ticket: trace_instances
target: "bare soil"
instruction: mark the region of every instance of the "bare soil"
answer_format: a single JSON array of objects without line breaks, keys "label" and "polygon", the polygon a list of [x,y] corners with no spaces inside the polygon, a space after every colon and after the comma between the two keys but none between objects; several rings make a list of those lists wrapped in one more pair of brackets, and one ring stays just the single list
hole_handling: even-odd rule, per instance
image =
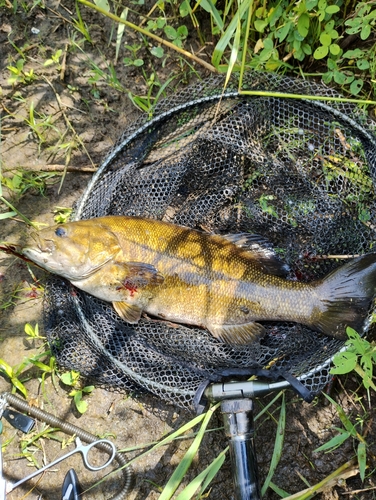
[{"label": "bare soil", "polygon": [[[38,2],[23,9],[21,1],[15,14],[10,2],[0,2],[0,69],[1,157],[3,173],[11,179],[16,171],[52,174],[41,188],[35,184],[23,194],[4,189],[4,195],[30,220],[49,225],[55,222],[53,211],[57,206],[71,207],[83,191],[91,176],[91,172],[124,129],[139,113],[127,94],[146,95],[148,89],[140,69],[123,65],[124,47],[115,68],[117,77],[124,90],[116,89],[103,79],[90,83],[94,65],[107,73],[115,55],[115,44],[111,22],[81,6],[80,11],[92,39],[90,44],[74,26],[73,19],[77,18],[74,1],[48,1],[42,9]],[[158,440],[190,419],[192,415],[147,396],[137,397],[96,388],[92,394],[85,397],[89,404],[87,412],[80,416],[69,396],[71,388],[47,376],[43,385],[35,370],[29,370],[22,378],[28,391],[28,401],[99,436],[109,436],[119,449],[137,447]],[[322,395],[309,405],[288,390],[286,435],[281,459],[272,483],[292,494],[321,481],[355,456],[356,442],[349,440],[331,453],[314,453],[315,449],[334,435],[333,426],[342,427],[336,411]],[[4,254],[0,256],[0,358],[15,367],[41,350],[42,341],[29,339],[24,332],[24,323],[39,324],[43,336],[42,310],[44,273],[33,268],[31,274],[24,262]],[[353,421],[363,419],[363,432],[368,444],[368,467],[366,481],[362,484],[354,466],[354,477],[330,483],[327,490],[316,496],[326,500],[355,498],[365,500],[376,498],[375,463],[376,447],[375,442],[376,428],[373,409],[376,399],[373,393],[369,403],[357,379],[351,376],[341,381],[334,381],[330,391]],[[190,444],[192,440],[187,437],[137,461],[133,467],[134,481],[128,498],[135,500],[156,499]],[[63,453],[61,442],[44,437],[27,446],[28,461],[20,451],[25,435],[11,427],[3,418],[4,427],[2,436],[5,477],[14,482],[35,470],[31,457],[41,466]],[[87,472],[79,457],[73,457],[46,474],[37,482],[27,484],[8,495],[11,500],[23,498],[53,500],[61,496],[61,488],[66,471],[73,466],[85,488],[95,483],[101,475]],[[272,456],[279,412],[279,402],[260,418],[256,418],[256,445],[261,485],[267,476]],[[170,74],[178,75],[168,93],[197,77],[172,51],[163,65],[142,49],[145,74],[150,75],[154,68],[162,84]],[[185,484],[206,467],[227,445],[218,411],[210,425],[215,431],[208,433],[194,462],[193,470],[188,472]],[[234,494],[230,461],[228,456],[224,465],[214,480],[207,497],[211,499],[232,499]],[[0,220],[0,241],[22,242],[28,228],[19,218]],[[84,498],[110,499],[121,488],[119,476],[115,476],[93,488]],[[24,73],[34,71],[36,79],[9,85],[9,66],[14,66],[21,57],[19,50],[26,56]],[[38,124],[49,117],[52,126],[40,126],[36,133],[28,124],[31,102]],[[58,49],[62,50],[61,67],[43,65]],[[201,46],[192,27],[186,47],[196,52]],[[136,34],[126,29],[123,41],[126,45],[141,43]],[[0,375],[0,392],[13,390],[9,378]],[[256,402],[255,416],[272,399],[273,395]],[[264,497],[273,500],[281,497],[269,489]],[[62,178],[67,155],[70,171]],[[45,428],[43,422],[37,422],[36,428],[39,433]],[[195,67],[201,77],[206,76],[206,70]],[[128,458],[136,456],[140,451],[131,451]],[[138,7],[146,13],[149,6]],[[205,58],[205,46],[200,55]],[[61,439],[69,438],[59,433]]]}]

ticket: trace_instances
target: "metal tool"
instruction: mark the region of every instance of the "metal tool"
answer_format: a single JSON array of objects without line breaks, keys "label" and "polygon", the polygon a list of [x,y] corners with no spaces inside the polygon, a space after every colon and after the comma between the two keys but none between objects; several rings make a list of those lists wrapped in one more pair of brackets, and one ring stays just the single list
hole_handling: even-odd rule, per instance
[{"label": "metal tool", "polygon": [[[124,500],[127,496],[130,487],[132,476],[132,470],[128,466],[126,458],[122,453],[116,452],[114,457],[115,444],[104,439],[98,440],[97,436],[71,423],[35,406],[31,406],[24,400],[13,394],[3,392],[0,396],[0,419],[3,415],[13,427],[27,433],[35,419],[36,419],[56,428],[69,435],[74,436],[106,453],[110,456],[108,461],[96,470],[106,467],[114,458],[118,465],[122,470],[122,474],[124,481],[120,491],[110,498],[112,500]],[[24,413],[19,413],[7,407],[14,408]],[[86,455],[88,454],[90,446],[86,448]],[[76,448],[73,452],[81,451]],[[29,475],[25,480],[31,479]],[[38,474],[43,471],[37,471],[36,474]],[[16,488],[15,483],[12,488]],[[0,500],[4,500],[1,496]],[[67,492],[63,491],[64,495]]]},{"label": "metal tool", "polygon": [[2,432],[2,423],[0,419],[0,500],[5,500],[6,490],[6,481],[4,477],[3,476],[3,471],[2,452],[1,434]]},{"label": "metal tool", "polygon": [[62,490],[62,500],[79,500],[80,496],[82,493],[80,485],[78,479],[77,475],[74,469],[70,469],[67,473],[64,480]]},{"label": "metal tool", "polygon": [[[87,445],[82,444],[80,438],[76,437],[75,441],[76,443],[76,448],[73,450],[62,456],[26,477],[22,479],[15,483],[7,482],[6,485],[6,493],[10,492],[25,482],[40,474],[46,470],[52,467],[76,453],[81,453],[85,467],[91,471],[97,471],[102,469],[106,467],[111,463],[114,458],[116,453],[116,449],[114,445],[111,441],[105,439],[101,439]],[[89,457],[89,453],[92,448],[102,444],[106,444],[112,448],[112,452],[108,460],[103,464],[99,466],[96,466],[90,463]]]}]

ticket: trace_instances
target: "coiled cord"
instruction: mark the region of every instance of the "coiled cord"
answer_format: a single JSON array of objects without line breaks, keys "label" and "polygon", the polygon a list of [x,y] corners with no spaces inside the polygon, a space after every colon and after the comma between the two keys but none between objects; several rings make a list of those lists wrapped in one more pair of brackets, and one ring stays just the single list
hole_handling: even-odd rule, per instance
[{"label": "coiled cord", "polygon": [[[9,405],[18,410],[28,413],[30,416],[42,421],[54,427],[57,427],[67,434],[77,436],[83,441],[90,444],[98,440],[98,437],[73,424],[66,422],[44,410],[30,405],[25,401],[15,395],[8,393],[3,393],[1,396],[5,398]],[[123,454],[117,452],[115,455],[115,459],[121,468],[123,467],[122,471],[124,479],[124,485],[120,493],[111,498],[111,500],[121,500],[125,499],[129,491],[132,479],[132,472],[130,467],[125,467],[127,461]],[[111,447],[105,443],[99,443],[96,447],[110,454],[112,453]]]}]

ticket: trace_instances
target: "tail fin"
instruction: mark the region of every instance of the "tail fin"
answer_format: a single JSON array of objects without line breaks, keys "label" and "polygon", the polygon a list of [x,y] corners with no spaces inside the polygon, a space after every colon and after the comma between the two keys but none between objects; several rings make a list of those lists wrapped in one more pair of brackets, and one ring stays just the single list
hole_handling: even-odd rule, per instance
[{"label": "tail fin", "polygon": [[376,292],[376,253],[365,255],[355,259],[329,274],[325,279],[317,284],[323,307],[313,323],[324,333],[335,338],[346,339],[346,327],[350,326],[360,333],[364,326],[365,320],[373,298]]}]

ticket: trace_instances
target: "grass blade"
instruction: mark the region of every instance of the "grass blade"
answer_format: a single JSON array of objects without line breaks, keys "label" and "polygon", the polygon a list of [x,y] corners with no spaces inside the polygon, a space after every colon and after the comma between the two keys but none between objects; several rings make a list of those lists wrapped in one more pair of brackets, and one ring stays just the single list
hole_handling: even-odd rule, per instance
[{"label": "grass blade", "polygon": [[359,470],[361,480],[364,481],[365,477],[366,463],[366,445],[364,442],[360,442],[357,449],[357,454]]},{"label": "grass blade", "polygon": [[289,496],[290,496],[290,494],[281,488],[276,485],[271,481],[270,480],[269,486],[272,490],[278,494],[281,498],[285,498]]},{"label": "grass blade", "polygon": [[249,0],[243,2],[222,36],[218,42],[213,52],[212,59],[212,63],[215,68],[218,68],[221,59],[225,50],[229,44],[232,37],[236,29],[238,24],[238,20],[241,20],[249,7],[249,2],[252,2],[254,0]]},{"label": "grass blade", "polygon": [[18,214],[14,211],[10,211],[12,212],[1,213],[0,216],[0,220],[6,219],[7,218],[16,216]]},{"label": "grass blade", "polygon": [[223,32],[224,25],[220,14],[213,3],[212,0],[199,0],[196,4],[193,9],[193,13],[195,11],[198,5],[199,5],[207,12],[211,15],[215,23],[220,31]]},{"label": "grass blade", "polygon": [[220,405],[216,405],[208,410],[205,415],[203,422],[199,431],[193,442],[186,453],[184,457],[177,467],[160,495],[159,500],[169,500],[172,496],[178,487],[191,464],[199,448],[205,433],[208,424],[215,410]]},{"label": "grass blade", "polygon": [[228,447],[220,453],[208,467],[192,480],[182,492],[176,497],[176,500],[190,500],[199,487],[202,486],[198,494],[199,497],[210,483],[217,473],[225,461],[225,457]]},{"label": "grass blade", "polygon": [[232,48],[229,62],[225,81],[224,86],[226,88],[230,78],[238,56],[240,44],[241,30],[241,21],[239,17],[238,17],[236,30],[235,33],[234,42]]},{"label": "grass blade", "polygon": [[284,439],[286,416],[285,394],[283,391],[282,396],[282,400],[280,414],[277,429],[275,442],[273,454],[268,474],[263,485],[261,491],[263,497],[267,489],[278,465],[279,461],[281,457]]},{"label": "grass blade", "polygon": [[318,452],[330,450],[331,451],[336,448],[340,446],[343,442],[349,438],[351,434],[347,431],[342,431],[341,433],[335,436],[326,443],[315,449],[314,452]]},{"label": "grass blade", "polygon": [[[125,29],[125,24],[119,23],[118,24],[116,41],[115,56],[114,64],[116,65],[117,63],[118,58],[121,44],[122,37]],[[128,15],[128,7],[126,7],[122,12],[120,16],[121,19],[126,20]]]}]

